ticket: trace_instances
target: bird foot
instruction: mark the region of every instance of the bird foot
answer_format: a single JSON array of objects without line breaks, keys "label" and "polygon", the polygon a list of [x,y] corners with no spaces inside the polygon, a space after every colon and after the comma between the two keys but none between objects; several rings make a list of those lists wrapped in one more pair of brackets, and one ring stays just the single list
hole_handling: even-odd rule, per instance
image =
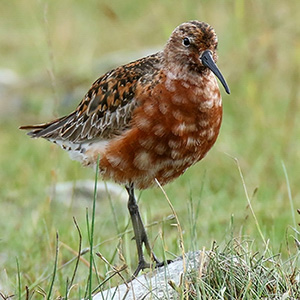
[{"label": "bird foot", "polygon": [[132,276],[130,281],[134,279],[138,276],[139,272],[145,269],[150,268],[150,264],[148,263],[144,260],[140,261],[139,261],[138,265],[135,271]]},{"label": "bird foot", "polygon": [[155,268],[159,268],[163,266],[167,265],[173,262],[173,260],[168,259],[168,260],[160,262],[161,261],[157,261],[155,267]]},{"label": "bird foot", "polygon": [[133,280],[138,276],[139,272],[145,269],[151,268],[151,266],[154,266],[155,269],[162,267],[169,264],[173,262],[172,260],[162,261],[162,262],[156,259],[155,258],[154,264],[150,264],[148,263],[144,260],[139,261],[138,265],[135,271],[132,276],[127,282],[129,282]]}]

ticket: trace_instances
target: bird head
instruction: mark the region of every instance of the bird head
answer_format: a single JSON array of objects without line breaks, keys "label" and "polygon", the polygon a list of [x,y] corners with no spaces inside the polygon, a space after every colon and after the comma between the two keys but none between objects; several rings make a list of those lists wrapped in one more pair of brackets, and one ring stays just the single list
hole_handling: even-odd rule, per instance
[{"label": "bird head", "polygon": [[196,21],[189,21],[191,22],[184,23],[178,26],[172,33],[168,41],[164,50],[165,59],[168,65],[177,65],[178,68],[187,69],[190,71],[202,74],[211,70],[220,81],[224,87],[226,92],[229,94],[230,92],[229,88],[222,74],[216,64],[218,58],[216,50],[217,50],[218,41],[217,36],[213,28],[207,23]]}]

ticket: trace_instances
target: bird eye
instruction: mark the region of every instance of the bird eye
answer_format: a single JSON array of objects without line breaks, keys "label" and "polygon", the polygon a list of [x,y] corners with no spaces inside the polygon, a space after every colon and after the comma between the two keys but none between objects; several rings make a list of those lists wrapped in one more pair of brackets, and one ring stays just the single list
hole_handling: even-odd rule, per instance
[{"label": "bird eye", "polygon": [[190,39],[186,37],[183,39],[183,45],[187,47],[191,44]]}]

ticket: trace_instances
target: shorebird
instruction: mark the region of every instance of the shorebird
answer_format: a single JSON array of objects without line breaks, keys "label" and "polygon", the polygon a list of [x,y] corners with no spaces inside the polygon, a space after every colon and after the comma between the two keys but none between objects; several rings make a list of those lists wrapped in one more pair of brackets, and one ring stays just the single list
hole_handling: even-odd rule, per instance
[{"label": "shorebird", "polygon": [[214,29],[206,23],[197,20],[184,23],[175,28],[162,51],[116,68],[105,74],[95,81],[76,109],[68,115],[44,124],[19,127],[31,131],[27,134],[34,138],[42,137],[60,146],[69,153],[71,158],[79,161],[85,166],[95,166],[99,156],[99,171],[104,179],[110,179],[125,186],[129,195],[128,206],[132,222],[138,254],[138,266],[133,276],[137,275],[139,271],[150,266],[145,260],[143,252],[143,243],[148,254],[158,266],[164,265],[155,255],[149,243],[134,194],[134,189],[145,189],[154,185],[156,179],[162,186],[180,176],[188,168],[202,159],[214,144],[218,135],[222,118],[222,101],[216,77],[218,78],[228,94],[231,92],[224,78],[216,65],[218,40]]}]

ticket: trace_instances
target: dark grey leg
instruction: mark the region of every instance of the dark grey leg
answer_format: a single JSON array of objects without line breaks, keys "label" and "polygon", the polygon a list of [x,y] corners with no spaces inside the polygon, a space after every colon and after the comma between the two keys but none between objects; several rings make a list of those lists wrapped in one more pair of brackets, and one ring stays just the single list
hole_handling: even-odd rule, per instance
[{"label": "dark grey leg", "polygon": [[138,205],[135,198],[134,193],[134,189],[133,184],[125,187],[129,196],[128,205],[128,209],[130,213],[133,228],[134,232],[137,249],[138,255],[138,260],[139,260],[137,268],[133,275],[133,278],[137,276],[140,271],[146,268],[150,268],[150,264],[145,261],[142,247],[144,243],[148,254],[156,263],[156,267],[162,266],[164,264],[158,260],[151,248],[148,239],[139,211]]}]

